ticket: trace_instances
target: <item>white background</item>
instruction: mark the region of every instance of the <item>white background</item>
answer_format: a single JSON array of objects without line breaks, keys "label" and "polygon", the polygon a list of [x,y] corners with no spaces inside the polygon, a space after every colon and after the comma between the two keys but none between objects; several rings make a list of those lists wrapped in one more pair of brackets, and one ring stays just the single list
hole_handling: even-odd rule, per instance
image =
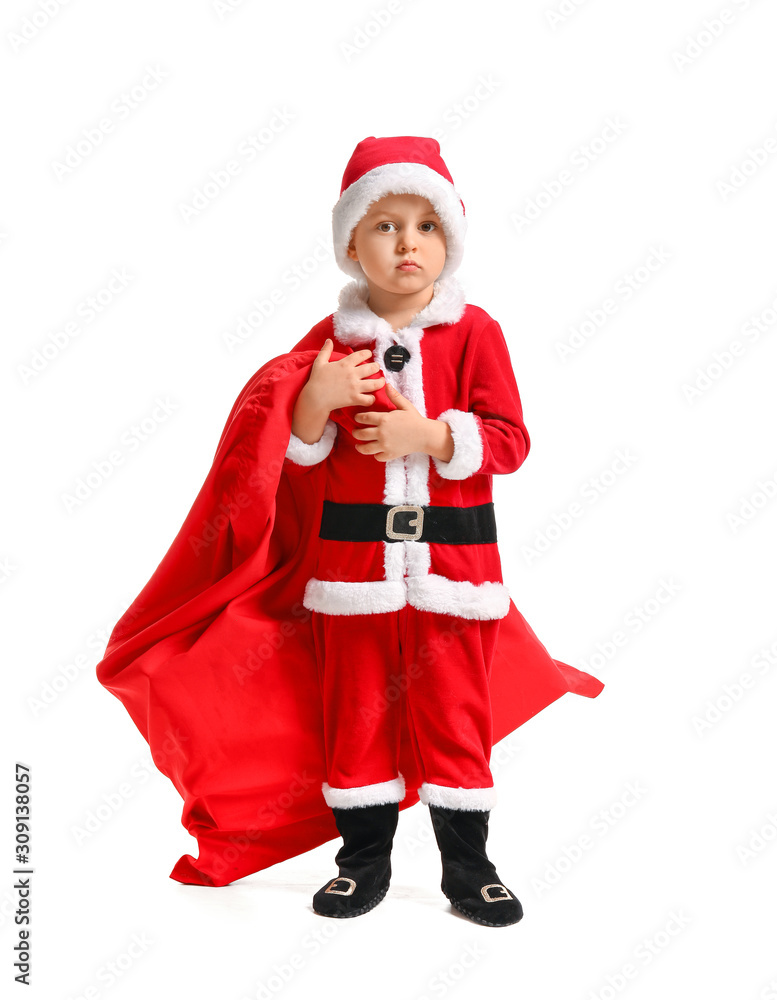
[{"label": "white background", "polygon": [[[494,2],[236,3],[71,0],[67,3],[8,0],[2,7],[0,273],[2,277],[4,490],[0,550],[5,641],[0,919],[2,989],[13,984],[13,764],[23,760],[33,772],[33,985],[25,996],[59,998],[318,996],[600,998],[777,997],[774,896],[777,867],[777,793],[774,788],[776,477],[774,375],[777,358],[775,8],[767,3],[596,0],[509,5]],[[524,905],[525,918],[510,928],[480,927],[453,912],[439,890],[440,862],[423,805],[400,815],[390,895],[369,915],[341,922],[314,915],[310,896],[332,873],[336,841],[221,889],[184,886],[167,877],[176,859],[197,846],[179,823],[182,804],[123,707],[93,676],[109,632],[164,555],[204,479],[232,402],[251,374],[334,310],[345,277],[330,254],[332,213],[346,160],[362,137],[436,135],[467,210],[469,230],[460,277],[470,300],[498,319],[508,339],[533,446],[525,467],[494,485],[505,579],[519,608],[554,656],[597,674],[607,686],[595,701],[567,695],[502,742],[493,753],[499,802],[492,814],[488,853]],[[258,301],[281,288],[285,300],[233,351],[223,340]],[[63,498],[117,446],[125,461],[70,510]],[[187,222],[181,210],[231,158],[241,172]],[[175,406],[135,450],[119,444],[126,429],[152,417],[158,397]],[[108,115],[114,128],[60,176],[55,165]],[[616,309],[563,359],[558,348],[610,297]],[[113,268],[132,276],[90,322],[83,303],[108,285]],[[245,137],[274,126],[273,138],[251,162],[237,153]],[[282,276],[294,266],[309,269],[295,291]],[[129,113],[115,110],[132,89],[144,99]],[[530,201],[539,206],[530,225],[516,226]],[[113,984],[105,971],[112,961],[124,970]],[[549,194],[564,169],[570,183]]]}]

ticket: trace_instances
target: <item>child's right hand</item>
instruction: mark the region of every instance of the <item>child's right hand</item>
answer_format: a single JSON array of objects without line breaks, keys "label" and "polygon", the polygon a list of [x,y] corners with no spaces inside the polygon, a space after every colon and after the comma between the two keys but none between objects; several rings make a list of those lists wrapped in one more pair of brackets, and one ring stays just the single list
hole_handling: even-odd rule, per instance
[{"label": "child's right hand", "polygon": [[376,401],[370,390],[377,390],[385,384],[385,378],[367,378],[380,370],[380,364],[365,361],[374,354],[371,349],[365,349],[354,352],[335,362],[329,361],[333,348],[333,341],[327,339],[313,363],[310,375],[304,388],[316,405],[330,412],[339,408],[357,405],[366,406]]}]

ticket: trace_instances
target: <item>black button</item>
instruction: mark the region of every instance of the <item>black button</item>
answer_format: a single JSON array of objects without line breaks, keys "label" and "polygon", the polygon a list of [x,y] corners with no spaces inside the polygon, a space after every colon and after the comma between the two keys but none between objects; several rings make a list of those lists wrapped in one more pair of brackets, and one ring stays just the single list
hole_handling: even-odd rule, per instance
[{"label": "black button", "polygon": [[389,347],[384,354],[384,363],[389,370],[396,371],[400,371],[404,366],[410,357],[410,352],[402,345],[396,344]]}]

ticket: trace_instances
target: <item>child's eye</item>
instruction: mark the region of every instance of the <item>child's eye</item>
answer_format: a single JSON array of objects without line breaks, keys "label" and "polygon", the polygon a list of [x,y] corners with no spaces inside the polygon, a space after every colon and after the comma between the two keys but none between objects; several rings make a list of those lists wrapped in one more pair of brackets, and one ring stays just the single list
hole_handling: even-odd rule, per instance
[{"label": "child's eye", "polygon": [[[395,223],[390,222],[384,222],[377,224],[378,231],[388,232],[392,230],[383,227],[392,227],[396,229]],[[426,222],[419,224],[421,227],[431,227],[428,229],[423,229],[424,232],[430,232],[437,228],[437,224],[433,222]]]}]

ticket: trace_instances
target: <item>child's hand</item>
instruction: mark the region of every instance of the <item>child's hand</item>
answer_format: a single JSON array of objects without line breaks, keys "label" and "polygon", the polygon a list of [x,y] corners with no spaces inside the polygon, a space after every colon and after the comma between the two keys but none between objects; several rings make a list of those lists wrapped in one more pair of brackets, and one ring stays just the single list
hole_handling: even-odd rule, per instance
[{"label": "child's hand", "polygon": [[355,414],[354,418],[357,423],[369,425],[351,432],[357,442],[356,449],[360,454],[371,455],[378,461],[386,462],[398,457],[418,451],[425,451],[430,421],[420,413],[412,403],[392,386],[387,383],[387,394],[389,399],[398,408],[390,412],[370,411]]},{"label": "child's hand", "polygon": [[386,382],[383,377],[371,379],[367,377],[380,370],[380,365],[374,362],[366,363],[365,359],[371,357],[373,353],[370,349],[359,350],[335,362],[329,361],[333,348],[332,340],[327,339],[313,363],[310,375],[304,389],[321,409],[330,412],[338,408],[356,405],[365,406],[375,402],[375,398],[369,391],[378,389]]}]

